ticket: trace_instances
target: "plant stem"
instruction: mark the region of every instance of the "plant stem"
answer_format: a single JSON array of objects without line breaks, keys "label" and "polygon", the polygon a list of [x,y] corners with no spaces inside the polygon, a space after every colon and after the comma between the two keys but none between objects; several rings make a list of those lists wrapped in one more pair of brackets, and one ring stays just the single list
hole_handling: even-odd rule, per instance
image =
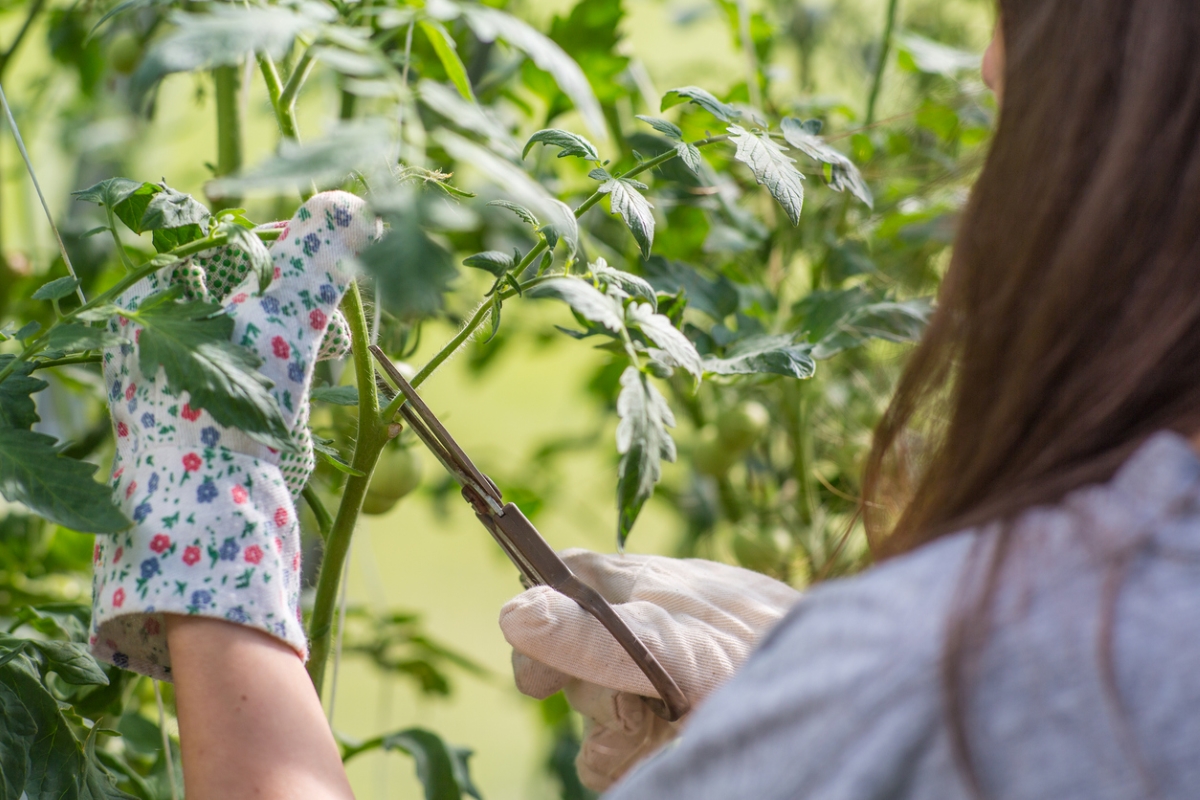
[{"label": "plant stem", "polygon": [[342,499],[325,544],[309,631],[311,651],[307,669],[319,697],[322,692],[326,662],[330,651],[332,623],[338,595],[338,589],[350,543],[375,464],[388,438],[387,426],[381,423],[372,357],[367,349],[369,342],[367,325],[357,284],[352,282],[343,302],[342,308],[350,329],[359,396],[358,428],[355,448],[351,464],[362,476],[349,476],[343,491]]},{"label": "plant stem", "polygon": [[56,359],[49,359],[37,362],[33,367],[34,371],[41,369],[51,368],[83,364],[101,363],[103,359],[101,355],[83,353]]},{"label": "plant stem", "polygon": [[875,122],[876,107],[891,48],[891,42],[897,16],[899,0],[889,0],[886,13],[878,60],[876,65],[866,110],[865,124],[869,126]]},{"label": "plant stem", "polygon": [[310,482],[302,489],[302,495],[316,519],[319,532],[323,540],[327,540],[334,521]]},{"label": "plant stem", "polygon": [[[214,68],[213,73],[215,88],[217,123],[217,177],[234,174],[241,169],[243,162],[243,129],[242,108],[239,99],[241,83],[241,65],[227,65]],[[240,206],[241,197],[220,197],[212,200],[213,212]]]},{"label": "plant stem", "polygon": [[309,46],[301,56],[290,76],[279,97],[278,105],[281,109],[294,110],[294,105],[299,91],[315,64],[315,59],[312,46]]}]

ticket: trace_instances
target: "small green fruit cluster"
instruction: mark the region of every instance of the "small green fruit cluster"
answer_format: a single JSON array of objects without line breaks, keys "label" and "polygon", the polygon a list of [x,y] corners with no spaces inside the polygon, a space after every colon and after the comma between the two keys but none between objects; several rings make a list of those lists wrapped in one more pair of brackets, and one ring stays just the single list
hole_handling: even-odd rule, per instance
[{"label": "small green fruit cluster", "polygon": [[770,422],[769,411],[761,404],[754,401],[744,401],[724,411],[718,416],[715,426],[707,426],[701,430],[693,454],[693,462],[698,472],[720,478],[750,448],[757,444],[767,432]]},{"label": "small green fruit cluster", "polygon": [[392,509],[400,499],[409,494],[419,485],[421,477],[421,465],[417,454],[413,449],[389,445],[384,450],[377,464],[363,502],[362,513],[376,515],[385,514]]}]

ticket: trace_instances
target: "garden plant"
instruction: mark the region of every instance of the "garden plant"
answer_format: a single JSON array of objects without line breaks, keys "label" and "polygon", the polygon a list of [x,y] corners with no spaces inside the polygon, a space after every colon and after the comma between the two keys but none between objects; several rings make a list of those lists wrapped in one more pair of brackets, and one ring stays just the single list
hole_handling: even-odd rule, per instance
[{"label": "garden plant", "polygon": [[[451,675],[481,670],[425,629],[417,612],[345,609],[341,581],[360,515],[382,515],[419,487],[436,501],[451,485],[418,464],[418,445],[399,423],[400,396],[374,372],[369,344],[412,366],[410,382],[418,388],[450,363],[483,374],[519,337],[567,337],[603,358],[583,391],[610,415],[603,432],[541,443],[527,463],[506,467],[501,487],[536,519],[564,454],[583,449],[611,455],[612,547],[624,548],[650,498],[679,520],[679,553],[731,561],[800,586],[858,570],[870,560],[859,520],[857,469],[905,343],[918,337],[929,314],[957,212],[993,121],[969,46],[986,4],[853,3],[711,2],[744,66],[728,85],[657,88],[625,39],[629,0],[579,0],[539,27],[516,3],[445,0],[222,2],[21,0],[1,10],[15,20],[0,58],[0,77],[32,172],[21,180],[37,181],[45,141],[28,134],[53,113],[78,128],[153,118],[188,72],[216,122],[203,197],[194,197],[149,176],[128,174],[112,151],[77,147],[67,167],[74,199],[50,208],[57,256],[30,259],[0,235],[0,495],[0,772],[0,800],[181,796],[178,745],[169,740],[170,687],[94,660],[88,650],[91,537],[117,537],[147,510],[124,503],[109,470],[126,422],[109,420],[110,403],[152,432],[177,415],[207,413],[223,430],[240,429],[289,463],[313,448],[317,467],[303,489],[305,620],[313,685],[328,695],[335,656],[367,659],[433,697],[451,693]],[[334,188],[361,196],[381,235],[361,252],[336,314],[315,293],[281,309],[269,249],[288,229],[260,224],[290,217],[305,199]],[[310,410],[290,408],[261,369],[271,352],[231,337],[239,307],[300,317],[328,330],[316,370]],[[484,797],[470,776],[468,751],[421,727],[341,741],[346,761],[377,748],[410,754],[426,798]],[[565,797],[588,797],[572,773],[574,724],[561,697],[543,702],[553,772]],[[155,416],[104,381],[105,369],[129,359],[179,401]],[[247,164],[247,100],[264,91],[278,137],[272,156]],[[298,107],[316,81],[329,90],[302,129]],[[148,275],[162,276],[155,291],[130,305],[124,293]],[[529,310],[563,303],[557,331]],[[187,278],[198,265],[208,271],[209,293],[195,293]],[[453,332],[426,361],[413,358],[446,329]],[[67,408],[71,426],[46,424],[49,408]],[[37,61],[15,84],[11,64]],[[230,292],[251,275],[252,292]]]}]

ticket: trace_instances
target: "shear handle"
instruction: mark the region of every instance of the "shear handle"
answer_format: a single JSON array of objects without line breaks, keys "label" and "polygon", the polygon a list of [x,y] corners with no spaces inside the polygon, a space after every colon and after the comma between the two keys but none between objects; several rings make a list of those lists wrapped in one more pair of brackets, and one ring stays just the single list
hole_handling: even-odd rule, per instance
[{"label": "shear handle", "polygon": [[654,713],[667,721],[676,721],[690,710],[690,703],[678,685],[653,654],[606,600],[593,588],[578,578],[540,535],[516,505],[509,503],[504,506],[502,515],[491,517],[491,524],[501,529],[511,548],[519,552],[525,561],[529,562],[545,584],[573,600],[597,619],[622,647],[650,682],[661,698],[643,698]]}]

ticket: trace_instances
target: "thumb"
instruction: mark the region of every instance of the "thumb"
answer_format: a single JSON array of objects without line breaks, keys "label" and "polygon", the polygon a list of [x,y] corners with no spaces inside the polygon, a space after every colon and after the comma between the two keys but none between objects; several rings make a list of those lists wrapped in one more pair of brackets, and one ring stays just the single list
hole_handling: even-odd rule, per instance
[{"label": "thumb", "polygon": [[[649,697],[658,696],[647,678],[602,624],[571,599],[544,585],[523,592],[502,608],[499,623],[505,638],[516,651],[557,671],[600,686]],[[684,616],[677,618],[653,603],[640,601],[614,605],[614,609],[660,662],[692,702],[697,703],[728,678],[748,656],[752,645]]]}]

